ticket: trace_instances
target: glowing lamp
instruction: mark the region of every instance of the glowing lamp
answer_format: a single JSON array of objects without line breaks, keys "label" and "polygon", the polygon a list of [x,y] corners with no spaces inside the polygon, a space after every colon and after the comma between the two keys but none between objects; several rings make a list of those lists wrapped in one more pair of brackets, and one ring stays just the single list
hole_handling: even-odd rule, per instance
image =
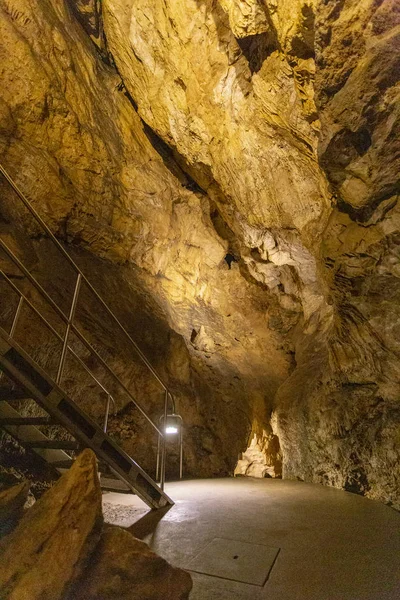
[{"label": "glowing lamp", "polygon": [[165,433],[168,434],[174,434],[178,433],[178,428],[173,426],[167,426],[165,429]]},{"label": "glowing lamp", "polygon": [[171,414],[173,415],[168,415],[165,422],[164,430],[167,435],[171,435],[179,433],[179,432],[181,425],[181,419],[177,415]]},{"label": "glowing lamp", "polygon": [[161,472],[161,487],[164,484],[163,473],[165,473],[165,460],[167,443],[173,443],[177,442],[179,445],[179,476],[182,480],[183,472],[183,422],[182,417],[174,412],[160,416],[160,423],[157,453],[156,476],[157,481],[159,480],[159,476]]}]

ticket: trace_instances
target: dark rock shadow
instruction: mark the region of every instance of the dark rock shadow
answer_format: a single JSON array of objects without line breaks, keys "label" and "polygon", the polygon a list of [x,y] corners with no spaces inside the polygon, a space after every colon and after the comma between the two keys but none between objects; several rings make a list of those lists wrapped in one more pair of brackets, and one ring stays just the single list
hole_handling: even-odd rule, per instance
[{"label": "dark rock shadow", "polygon": [[148,535],[154,533],[159,523],[166,513],[170,510],[171,506],[167,505],[166,507],[159,509],[155,510],[151,510],[148,512],[136,522],[127,529],[131,534],[137,538],[142,540]]},{"label": "dark rock shadow", "polygon": [[230,27],[228,14],[224,11],[222,7],[218,2],[214,3],[210,7],[208,0],[196,0],[199,7],[206,4],[208,9],[211,14],[215,24],[221,48],[225,47],[228,57],[230,65],[233,65],[237,73],[237,81],[244,95],[248,94],[251,88],[251,81],[246,73],[245,63],[240,58],[244,57],[248,64],[251,74],[260,70],[264,61],[277,47],[275,36],[268,32],[248,36],[240,39],[236,38]]}]

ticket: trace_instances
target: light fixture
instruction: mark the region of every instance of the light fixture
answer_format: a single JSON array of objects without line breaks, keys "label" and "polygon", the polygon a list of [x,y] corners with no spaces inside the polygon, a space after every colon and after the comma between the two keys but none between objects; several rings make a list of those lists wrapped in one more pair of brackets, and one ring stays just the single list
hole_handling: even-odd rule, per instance
[{"label": "light fixture", "polygon": [[[162,470],[162,466],[163,462],[162,457],[164,451],[164,458],[166,449],[165,442],[168,436],[173,442],[176,438],[179,445],[179,476],[182,480],[183,472],[183,422],[182,417],[174,412],[160,416],[160,434],[158,440],[156,475],[156,479],[158,480],[160,472],[160,465]],[[161,443],[163,436],[164,438],[164,443]]]},{"label": "light fixture", "polygon": [[182,424],[182,420],[181,417],[175,414],[170,414],[169,416],[168,414],[164,424],[164,432],[169,435],[177,434],[179,431]]}]

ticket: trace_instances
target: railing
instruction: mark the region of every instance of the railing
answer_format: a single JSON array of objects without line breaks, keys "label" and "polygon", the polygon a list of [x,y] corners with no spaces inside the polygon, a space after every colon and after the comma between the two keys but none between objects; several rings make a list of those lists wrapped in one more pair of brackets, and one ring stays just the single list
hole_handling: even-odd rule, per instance
[{"label": "railing", "polygon": [[[107,364],[81,331],[77,327],[75,321],[75,315],[82,283],[86,286],[107,313],[118,330],[125,338],[143,363],[164,390],[163,411],[162,419],[166,422],[170,403],[172,410],[175,414],[175,403],[174,398],[167,386],[155,370],[142,351],[113,312],[84,275],[78,266],[54,235],[4,168],[0,164],[0,172],[25,206],[75,272],[76,278],[73,297],[68,316],[62,310],[4,241],[0,239],[0,246],[10,259],[24,275],[65,324],[65,332],[62,336],[57,331],[26,296],[4,272],[0,269],[0,275],[18,296],[19,300],[10,331],[10,337],[14,336],[24,303],[38,316],[41,321],[56,337],[62,345],[56,380],[57,385],[61,382],[68,352],[74,357],[106,395],[106,402],[103,427],[107,431],[110,408],[112,402],[115,408],[115,401],[111,394],[69,344],[71,332],[75,335],[84,346],[99,362],[108,374],[133,403],[158,434],[159,445],[157,453],[157,476],[160,471],[160,487],[164,490],[166,463],[166,440],[165,433],[151,418],[135,399],[130,391],[111,367]],[[182,476],[182,458],[179,475]]]}]

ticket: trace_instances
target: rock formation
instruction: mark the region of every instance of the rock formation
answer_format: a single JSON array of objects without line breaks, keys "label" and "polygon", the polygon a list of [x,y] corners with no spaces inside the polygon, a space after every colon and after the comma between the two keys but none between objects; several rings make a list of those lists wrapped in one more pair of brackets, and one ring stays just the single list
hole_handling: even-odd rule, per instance
[{"label": "rock formation", "polygon": [[[148,546],[124,530],[114,527],[102,529],[101,498],[95,455],[89,450],[85,450],[77,459],[71,469],[26,512],[14,531],[0,541],[0,596],[6,600],[35,599],[58,600],[70,599],[97,600],[104,598],[154,600],[162,597],[168,600],[186,600],[192,587],[190,575],[172,567],[164,560],[149,550]],[[8,496],[21,497],[20,484],[9,490]],[[14,513],[14,506],[9,505],[10,511]]]},{"label": "rock formation", "polygon": [[[175,392],[185,421],[185,468],[188,476],[233,474],[237,457],[251,442],[266,453],[265,465],[277,474],[281,455],[284,475],[345,488],[399,506],[399,406],[398,402],[399,256],[399,65],[400,15],[396,0],[261,0],[168,0],[162,4],[141,0],[39,0],[0,0],[0,49],[2,86],[0,93],[0,159],[129,328]],[[33,269],[62,292],[70,282],[35,229],[23,222],[32,235],[28,252]],[[109,343],[110,358],[156,415],[157,392],[132,361],[113,354]],[[123,398],[117,400],[120,416],[112,425],[129,450],[135,443],[135,432],[126,427],[129,410]],[[87,305],[84,316],[102,343],[110,339],[101,319],[91,314]],[[3,189],[3,229],[15,218],[15,204]],[[43,343],[43,361],[53,350]],[[82,403],[88,391],[82,382]]]},{"label": "rock formation", "polygon": [[83,581],[78,587],[78,596],[84,600],[95,600],[114,597],[123,600],[157,600],[161,598],[167,600],[184,600],[188,598],[192,585],[190,575],[182,570],[173,568],[163,559],[150,550],[147,544],[135,538],[126,530],[116,527],[109,527],[104,532],[93,560],[93,564],[87,572]]},{"label": "rock formation", "polygon": [[2,597],[14,599],[23,598],[46,598],[54,600],[63,596],[74,581],[81,575],[87,559],[99,540],[102,522],[101,507],[101,492],[96,470],[96,458],[90,450],[85,450],[67,473],[27,511],[16,529],[8,536],[2,540],[0,548],[0,589]]}]

